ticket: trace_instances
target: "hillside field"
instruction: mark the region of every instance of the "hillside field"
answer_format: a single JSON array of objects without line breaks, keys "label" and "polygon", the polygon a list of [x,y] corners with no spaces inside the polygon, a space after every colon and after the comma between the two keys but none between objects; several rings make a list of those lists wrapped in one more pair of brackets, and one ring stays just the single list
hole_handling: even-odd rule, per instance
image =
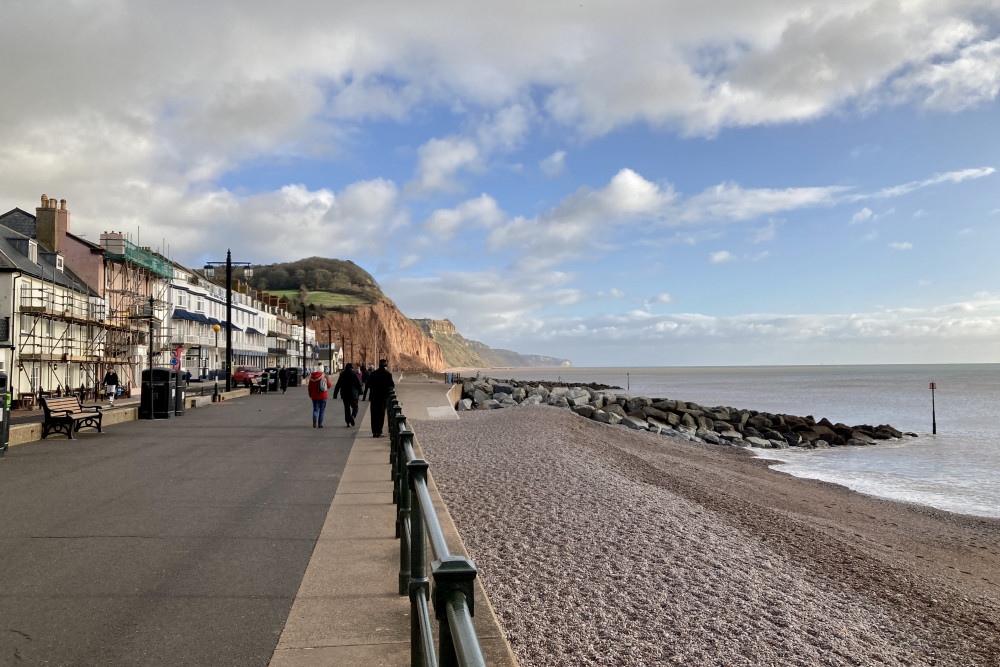
[{"label": "hillside field", "polygon": [[[307,305],[314,305],[318,307],[331,308],[342,306],[354,306],[366,304],[365,300],[357,296],[324,291],[310,291],[307,300]],[[299,290],[269,290],[268,293],[291,300],[299,298]]]}]

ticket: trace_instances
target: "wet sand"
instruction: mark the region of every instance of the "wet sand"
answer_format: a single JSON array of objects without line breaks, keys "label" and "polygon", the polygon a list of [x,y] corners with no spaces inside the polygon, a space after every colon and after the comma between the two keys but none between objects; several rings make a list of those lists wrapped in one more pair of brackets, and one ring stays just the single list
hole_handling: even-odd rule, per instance
[{"label": "wet sand", "polygon": [[768,462],[741,449],[689,442],[593,422],[561,409],[542,406],[462,413],[459,422],[415,421],[413,429],[521,665],[1000,665],[1000,520],[971,517],[869,497],[832,484],[793,477],[770,469]]}]

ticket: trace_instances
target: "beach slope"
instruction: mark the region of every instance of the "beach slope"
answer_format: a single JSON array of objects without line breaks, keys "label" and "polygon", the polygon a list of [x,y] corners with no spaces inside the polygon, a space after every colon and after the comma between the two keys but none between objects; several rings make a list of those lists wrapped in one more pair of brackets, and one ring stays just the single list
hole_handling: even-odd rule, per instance
[{"label": "beach slope", "polygon": [[965,516],[863,496],[838,486],[779,473],[745,450],[689,442],[597,423],[561,409],[543,406],[462,413],[459,421],[415,421],[414,431],[521,665],[673,664],[704,665],[1000,665],[1000,520]]}]

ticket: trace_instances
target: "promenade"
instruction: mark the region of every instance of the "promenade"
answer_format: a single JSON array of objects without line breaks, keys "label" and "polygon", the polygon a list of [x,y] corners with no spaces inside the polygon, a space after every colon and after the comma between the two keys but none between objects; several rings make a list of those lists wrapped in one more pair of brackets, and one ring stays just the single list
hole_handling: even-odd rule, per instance
[{"label": "promenade", "polygon": [[[194,409],[177,419],[115,423],[100,434],[85,430],[72,442],[60,436],[10,447],[0,469],[0,664],[149,665],[409,665],[409,601],[397,595],[398,543],[395,537],[387,438],[371,439],[366,402],[355,428],[344,427],[340,401],[329,401],[324,430],[311,428],[311,406],[303,386],[284,393],[242,397]],[[454,418],[444,384],[418,377],[398,383],[399,400],[414,419]],[[478,587],[475,621],[489,664],[514,664],[482,590]],[[454,553],[463,551],[446,511],[438,502]]]}]

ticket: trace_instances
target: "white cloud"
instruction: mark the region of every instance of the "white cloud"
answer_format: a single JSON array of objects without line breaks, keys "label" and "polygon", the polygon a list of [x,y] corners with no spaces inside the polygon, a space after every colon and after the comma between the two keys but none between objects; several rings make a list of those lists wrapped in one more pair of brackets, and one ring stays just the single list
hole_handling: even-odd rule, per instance
[{"label": "white cloud", "polygon": [[839,186],[775,189],[745,189],[734,183],[724,183],[708,189],[684,202],[679,213],[679,221],[693,223],[708,221],[740,221],[754,219],[763,215],[809,207],[828,206],[837,203],[839,197],[850,188]]},{"label": "white cloud", "polygon": [[733,254],[728,251],[724,250],[711,253],[709,256],[709,261],[714,264],[730,262],[735,260],[736,258]]},{"label": "white cloud", "polygon": [[649,300],[649,303],[654,304],[666,304],[673,303],[674,299],[670,293],[662,293],[657,295],[656,295]]},{"label": "white cloud", "polygon": [[550,177],[554,177],[563,173],[566,167],[565,160],[567,155],[566,151],[558,150],[542,160],[539,164],[539,167],[543,173]]},{"label": "white cloud", "polygon": [[622,169],[600,190],[581,188],[554,207],[533,219],[518,217],[506,221],[489,233],[487,248],[494,250],[509,247],[516,247],[522,250],[518,266],[544,268],[554,266],[603,240],[613,229],[656,217],[675,196],[671,188],[658,186],[629,169]]},{"label": "white cloud", "polygon": [[400,258],[397,264],[397,268],[401,269],[405,269],[413,266],[417,264],[421,259],[419,255],[415,254],[409,254],[401,257]]},{"label": "white cloud", "polygon": [[[934,307],[887,310],[861,313],[788,315],[782,314],[749,314],[723,317],[692,313],[654,315],[646,310],[549,320],[547,328],[532,335],[533,345],[556,350],[579,366],[599,365],[609,349],[615,349],[626,364],[667,365],[801,363],[901,363],[933,351],[942,363],[976,362],[1000,356],[1000,298],[982,293],[970,301],[946,304]],[[501,339],[516,346],[518,339],[516,335]]]},{"label": "white cloud", "polygon": [[453,209],[442,209],[434,211],[424,224],[424,229],[429,233],[441,239],[446,240],[452,238],[464,226],[487,227],[493,227],[501,223],[505,216],[494,199],[483,193],[480,197],[463,202]]},{"label": "white cloud", "polygon": [[889,244],[889,247],[895,250],[911,250],[913,247],[912,243],[908,242],[893,242]]},{"label": "white cloud", "polygon": [[856,199],[871,198],[880,198],[895,197],[907,194],[916,190],[946,183],[959,183],[966,180],[984,178],[995,173],[996,169],[992,167],[973,168],[937,174],[930,178],[920,181],[912,181],[904,184],[883,189],[868,195],[857,195]]},{"label": "white cloud", "polygon": [[438,191],[453,192],[460,188],[454,177],[459,170],[479,167],[481,158],[479,149],[471,140],[458,137],[449,137],[444,139],[432,139],[418,149],[419,159],[415,181],[408,185],[408,190],[420,194],[426,194]]},{"label": "white cloud", "polygon": [[774,240],[777,235],[777,231],[779,224],[775,221],[771,221],[767,226],[753,230],[750,240],[751,243],[759,243]]},{"label": "white cloud", "polygon": [[949,59],[943,61],[927,60],[913,71],[897,79],[892,85],[895,90],[904,96],[922,98],[924,106],[932,109],[956,111],[975,106],[997,98],[1000,87],[1000,38],[987,42],[974,42],[962,48]]},{"label": "white cloud", "polygon": [[482,151],[487,154],[497,149],[512,150],[522,145],[530,127],[531,112],[521,104],[515,104],[499,110],[478,129],[477,136]]},{"label": "white cloud", "polygon": [[873,212],[867,207],[865,207],[853,215],[851,219],[850,224],[856,224],[868,221],[875,217]]}]

